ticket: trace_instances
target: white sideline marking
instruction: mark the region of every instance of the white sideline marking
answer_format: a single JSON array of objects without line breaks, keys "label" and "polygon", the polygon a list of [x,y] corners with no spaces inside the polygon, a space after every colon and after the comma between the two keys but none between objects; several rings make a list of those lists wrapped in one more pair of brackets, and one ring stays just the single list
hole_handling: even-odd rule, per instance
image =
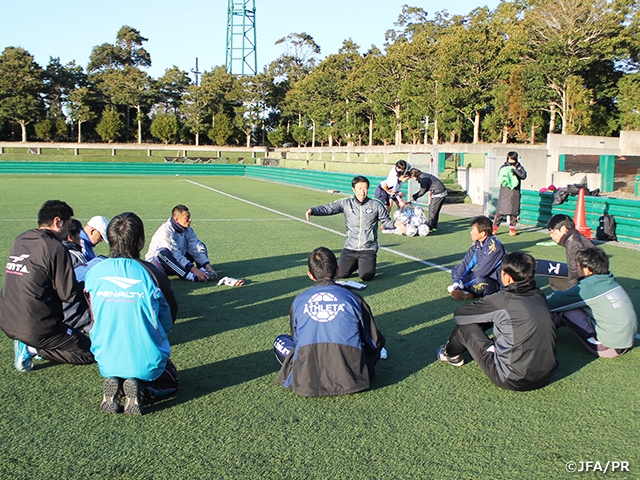
[{"label": "white sideline marking", "polygon": [[[267,221],[290,221],[287,219],[259,218],[202,218],[198,216],[194,218],[194,226],[199,222],[244,222]],[[160,221],[163,222],[167,220],[166,218],[162,219],[145,219],[145,221],[154,222]]]},{"label": "white sideline marking", "polygon": [[[345,234],[330,228],[308,222],[304,219],[299,218],[270,208],[241,198],[199,183],[189,180],[184,180],[187,182],[233,199],[268,211],[303,223],[341,236],[344,238]],[[446,272],[450,273],[451,269],[428,261],[417,258],[389,248],[382,246],[379,249],[396,255],[437,269]]]}]

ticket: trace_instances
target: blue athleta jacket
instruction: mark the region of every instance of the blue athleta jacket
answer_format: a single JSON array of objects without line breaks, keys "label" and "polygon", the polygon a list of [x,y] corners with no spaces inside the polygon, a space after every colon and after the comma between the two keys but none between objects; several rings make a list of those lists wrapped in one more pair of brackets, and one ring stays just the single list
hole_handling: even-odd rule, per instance
[{"label": "blue athleta jacket", "polygon": [[[170,346],[167,336],[173,325],[171,309],[165,295],[146,267],[150,267],[156,278],[164,274],[151,265],[134,259],[122,258],[109,258],[90,269],[85,278],[85,290],[88,294],[94,319],[94,324],[90,334],[92,344],[91,348],[102,376],[109,377],[135,378],[146,381],[153,381],[162,374],[170,354]],[[169,301],[173,301],[171,292]]]},{"label": "blue athleta jacket", "polygon": [[296,346],[284,361],[278,380],[280,384],[303,396],[327,396],[342,395],[357,392],[368,388],[373,377],[375,364],[378,360],[380,350],[384,345],[384,337],[377,329],[371,310],[362,297],[331,281],[323,280],[315,282],[315,286],[297,296],[294,301],[290,311],[292,336]]}]

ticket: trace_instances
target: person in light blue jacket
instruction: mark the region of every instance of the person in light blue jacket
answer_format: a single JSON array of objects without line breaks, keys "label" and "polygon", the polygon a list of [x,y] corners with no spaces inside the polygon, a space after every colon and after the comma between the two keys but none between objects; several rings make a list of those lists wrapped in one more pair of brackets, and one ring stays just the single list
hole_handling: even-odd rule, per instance
[{"label": "person in light blue jacket", "polygon": [[177,316],[177,304],[167,276],[163,271],[148,262],[138,259],[145,242],[143,222],[135,213],[127,212],[114,217],[109,224],[107,231],[110,247],[110,257],[88,271],[85,280],[85,291],[90,302],[94,323],[90,333],[91,349],[102,376],[106,378],[101,409],[104,413],[118,413],[122,411],[121,398],[126,397],[124,408],[126,414],[139,415],[143,414],[143,403],[175,393],[180,383],[175,366],[170,359],[170,346],[168,337]]}]

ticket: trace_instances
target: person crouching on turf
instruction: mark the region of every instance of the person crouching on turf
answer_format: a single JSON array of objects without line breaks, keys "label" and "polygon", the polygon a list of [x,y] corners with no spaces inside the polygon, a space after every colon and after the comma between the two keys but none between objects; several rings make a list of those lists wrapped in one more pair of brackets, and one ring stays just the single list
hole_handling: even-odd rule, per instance
[{"label": "person crouching on turf", "polygon": [[121,399],[126,396],[124,412],[131,415],[142,415],[145,401],[171,395],[178,390],[180,383],[175,365],[170,359],[170,347],[167,335],[171,330],[176,319],[178,307],[168,278],[164,272],[149,262],[140,260],[140,253],[145,243],[143,221],[133,212],[125,212],[111,219],[107,231],[110,248],[109,258],[98,264],[88,271],[85,280],[85,291],[89,300],[95,324],[90,333],[92,351],[98,364],[101,375],[105,377],[103,398],[100,408],[104,413],[118,413],[122,412]]},{"label": "person crouching on turf", "polygon": [[480,297],[497,292],[501,288],[499,267],[505,254],[504,246],[492,233],[492,222],[487,216],[479,216],[471,219],[471,237],[474,242],[460,264],[452,269],[452,284],[447,288],[453,299],[460,300]]},{"label": "person crouching on turf", "polygon": [[[508,390],[525,391],[543,387],[549,382],[557,366],[556,355],[556,332],[545,296],[536,286],[535,279],[536,261],[531,255],[520,252],[506,254],[502,263],[501,277],[504,288],[498,292],[456,310],[454,316],[455,327],[447,343],[436,351],[437,360],[461,367],[465,362],[461,355],[467,350],[478,365],[495,385]],[[493,338],[489,338],[485,332],[493,327]]]},{"label": "person crouching on turf", "polygon": [[145,259],[163,270],[168,275],[177,275],[186,280],[198,282],[206,282],[217,279],[217,273],[211,266],[206,246],[197,236],[195,232],[191,227],[192,219],[190,212],[187,206],[179,204],[172,209],[172,216],[157,229],[152,238]]},{"label": "person crouching on turf", "polygon": [[290,309],[291,335],[280,335],[274,342],[275,355],[282,366],[277,382],[299,395],[311,397],[345,395],[367,389],[375,374],[375,366],[380,358],[380,353],[385,344],[385,339],[378,330],[371,310],[362,297],[335,283],[338,267],[335,255],[326,247],[318,247],[308,257],[308,277],[314,282],[314,286],[296,297]]},{"label": "person crouching on turf", "polygon": [[392,208],[392,202],[396,204],[399,209],[403,208],[405,204],[404,200],[402,198],[401,188],[403,183],[409,179],[409,171],[412,166],[404,160],[399,160],[390,171],[387,178],[378,185],[374,193],[375,198],[382,202],[389,214]]}]

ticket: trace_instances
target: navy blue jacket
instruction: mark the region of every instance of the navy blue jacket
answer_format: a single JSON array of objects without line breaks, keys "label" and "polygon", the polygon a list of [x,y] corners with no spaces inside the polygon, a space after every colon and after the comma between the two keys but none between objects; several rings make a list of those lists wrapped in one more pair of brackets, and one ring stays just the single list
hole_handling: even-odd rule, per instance
[{"label": "navy blue jacket", "polygon": [[285,359],[277,381],[285,387],[302,396],[331,396],[349,394],[369,388],[370,382],[374,375],[374,367],[384,343],[384,337],[377,329],[371,310],[362,297],[329,280],[316,281],[315,286],[295,297],[290,313],[292,337],[297,346]]},{"label": "navy blue jacket", "polygon": [[483,241],[476,241],[470,248],[460,264],[452,269],[452,283],[455,284],[461,282],[469,274],[473,271],[474,277],[487,277],[492,278],[500,282],[500,278],[498,274],[500,265],[505,254],[505,248],[498,239],[493,235]]}]

